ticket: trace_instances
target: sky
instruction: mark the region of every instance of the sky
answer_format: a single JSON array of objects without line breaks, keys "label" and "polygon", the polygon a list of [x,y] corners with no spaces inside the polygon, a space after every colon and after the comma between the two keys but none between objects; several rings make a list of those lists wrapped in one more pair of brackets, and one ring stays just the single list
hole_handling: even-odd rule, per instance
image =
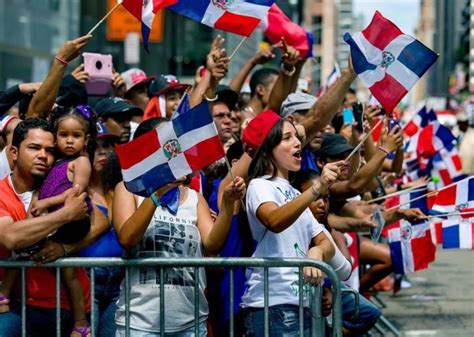
[{"label": "sky", "polygon": [[364,16],[364,27],[368,25],[375,11],[378,10],[385,17],[389,19],[401,29],[405,34],[414,35],[420,12],[420,0],[353,0],[353,10],[355,15],[362,13]]}]

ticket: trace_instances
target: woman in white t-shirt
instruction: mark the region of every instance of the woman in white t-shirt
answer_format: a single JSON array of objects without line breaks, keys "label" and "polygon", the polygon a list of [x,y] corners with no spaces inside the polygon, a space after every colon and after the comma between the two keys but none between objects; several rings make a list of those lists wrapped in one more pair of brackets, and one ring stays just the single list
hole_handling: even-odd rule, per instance
[{"label": "woman in white t-shirt", "polygon": [[[249,176],[251,180],[248,187],[246,202],[248,218],[253,238],[256,243],[254,257],[276,257],[283,258],[308,257],[328,262],[334,255],[334,247],[323,232],[323,228],[313,216],[308,207],[319,195],[327,193],[329,185],[336,180],[342,161],[325,167],[320,178],[310,189],[301,193],[290,185],[289,180],[291,172],[299,171],[301,164],[301,143],[294,125],[271,111],[265,111],[250,122],[243,135],[243,139],[248,151],[258,148],[249,167]],[[299,332],[299,305],[298,268],[269,268],[269,323],[270,335],[275,337]],[[245,327],[247,336],[262,336],[264,324],[264,283],[263,268],[247,268],[247,288],[242,298],[241,304],[245,313]],[[318,284],[323,280],[323,273],[317,268],[304,268],[304,278],[307,283]],[[306,289],[304,289],[304,306],[305,336],[309,334],[310,319]]]},{"label": "woman in white t-shirt", "polygon": [[[235,182],[226,187],[222,206],[216,220],[212,220],[208,204],[202,195],[184,185],[182,180],[169,184],[155,192],[151,198],[138,197],[126,190],[123,182],[119,183],[115,189],[113,204],[113,221],[119,241],[133,258],[159,257],[172,259],[177,257],[196,258],[203,257],[205,252],[217,255],[224,244],[229,230],[235,203],[243,197],[245,186],[242,178],[237,177]],[[196,274],[194,268],[165,268],[164,273],[164,303],[166,310],[164,317],[165,336],[194,336],[195,312],[194,304],[195,287],[198,287],[199,299],[198,315],[199,337],[207,336],[207,327],[208,306],[204,293],[206,282],[203,267]],[[131,268],[130,273],[130,337],[157,337],[161,335],[160,326],[160,268]],[[122,287],[116,311],[117,337],[125,336],[126,309],[125,304],[125,289]],[[167,120],[162,118],[153,118],[141,123],[135,134],[134,139],[157,127],[159,123]]]}]

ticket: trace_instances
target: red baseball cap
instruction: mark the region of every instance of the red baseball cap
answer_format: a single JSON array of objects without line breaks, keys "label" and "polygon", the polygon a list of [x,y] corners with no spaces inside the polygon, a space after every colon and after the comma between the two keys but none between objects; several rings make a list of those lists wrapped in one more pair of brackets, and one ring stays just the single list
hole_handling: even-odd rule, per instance
[{"label": "red baseball cap", "polygon": [[189,84],[180,83],[176,76],[172,75],[161,75],[154,80],[150,85],[150,95],[155,96],[159,96],[168,92],[172,90],[176,90],[182,92],[183,92],[192,86]]},{"label": "red baseball cap", "polygon": [[141,83],[144,83],[149,82],[155,78],[156,77],[151,77],[147,76],[145,72],[143,70],[136,68],[132,68],[122,73],[121,74],[121,78],[122,77],[126,84],[126,92],[127,92],[135,86]]},{"label": "red baseball cap", "polygon": [[252,156],[256,152],[263,142],[271,130],[282,117],[276,113],[272,110],[269,109],[262,112],[256,117],[251,120],[247,126],[243,131],[242,136],[242,141],[244,144],[244,149],[248,154]]}]

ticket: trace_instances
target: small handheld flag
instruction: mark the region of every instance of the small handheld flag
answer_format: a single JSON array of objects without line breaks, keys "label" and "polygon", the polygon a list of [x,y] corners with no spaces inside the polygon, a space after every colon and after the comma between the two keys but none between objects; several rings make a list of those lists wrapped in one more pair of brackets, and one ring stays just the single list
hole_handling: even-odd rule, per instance
[{"label": "small handheld flag", "polygon": [[405,34],[394,24],[376,11],[370,24],[362,31],[351,35],[347,32],[343,38],[351,47],[352,62],[354,69],[370,91],[381,104],[387,112],[391,112],[413,86],[437,59],[438,55],[414,38]]}]

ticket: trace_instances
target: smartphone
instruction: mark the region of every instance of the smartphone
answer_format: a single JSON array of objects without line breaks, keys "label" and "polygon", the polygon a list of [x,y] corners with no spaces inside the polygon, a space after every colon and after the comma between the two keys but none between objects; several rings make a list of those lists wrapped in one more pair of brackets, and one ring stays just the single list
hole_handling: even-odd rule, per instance
[{"label": "smartphone", "polygon": [[353,112],[351,108],[344,108],[342,112],[343,112],[343,125],[347,125],[348,124],[352,125],[352,124],[354,121],[354,117]]},{"label": "smartphone", "polygon": [[373,219],[377,227],[371,228],[370,233],[371,238],[374,243],[378,243],[381,235],[382,229],[383,229],[385,225],[385,221],[382,213],[379,207],[378,207],[374,209],[373,214]]},{"label": "smartphone", "polygon": [[397,121],[394,117],[390,117],[392,118],[389,118],[388,123],[388,128],[389,132],[397,125],[399,125],[398,120]]},{"label": "smartphone", "polygon": [[199,76],[202,77],[206,74],[206,68],[205,66],[201,66],[201,69],[199,71]]},{"label": "smartphone", "polygon": [[84,63],[84,69],[89,75],[89,79],[85,85],[88,95],[95,96],[101,96],[106,95],[110,88],[113,79],[112,64],[112,55],[108,54],[90,53],[83,53]]},{"label": "smartphone", "polygon": [[357,130],[362,133],[363,131],[363,107],[362,103],[358,102],[357,102],[352,105],[352,109],[355,120],[357,124]]}]

